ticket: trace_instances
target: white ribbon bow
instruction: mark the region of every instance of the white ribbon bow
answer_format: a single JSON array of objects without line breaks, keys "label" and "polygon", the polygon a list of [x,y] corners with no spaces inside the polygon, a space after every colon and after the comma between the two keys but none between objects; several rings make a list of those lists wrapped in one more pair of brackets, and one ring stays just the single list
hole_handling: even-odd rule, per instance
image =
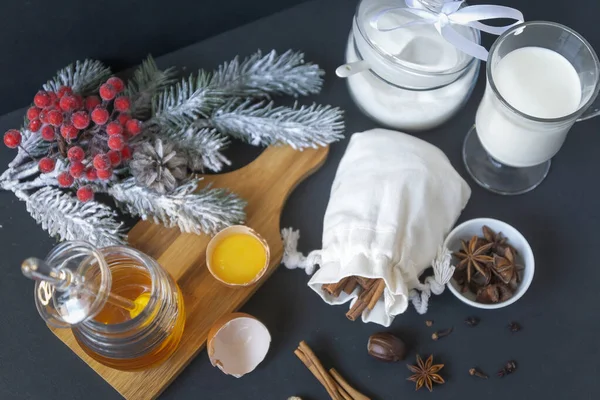
[{"label": "white ribbon bow", "polygon": [[[482,60],[486,61],[488,57],[488,51],[482,46],[466,38],[452,28],[452,24],[463,25],[495,35],[500,35],[512,27],[524,21],[524,16],[520,11],[509,7],[494,5],[476,5],[460,8],[465,0],[445,0],[440,12],[435,12],[427,8],[418,0],[404,0],[408,8],[402,7],[395,7],[382,10],[371,19],[372,26],[379,31],[385,32],[417,25],[433,24],[442,37],[457,48],[465,53]],[[406,10],[422,18],[408,23],[387,27],[379,27],[379,19],[386,13],[397,10]],[[510,25],[497,27],[484,24],[478,21],[500,18],[512,19],[518,21]]]}]

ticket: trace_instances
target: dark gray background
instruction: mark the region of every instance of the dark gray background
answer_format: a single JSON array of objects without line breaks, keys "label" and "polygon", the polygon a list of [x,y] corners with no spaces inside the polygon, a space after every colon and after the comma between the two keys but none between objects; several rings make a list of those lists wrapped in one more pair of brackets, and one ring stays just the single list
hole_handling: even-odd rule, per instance
[{"label": "dark gray background", "polygon": [[0,61],[0,115],[29,104],[31,97],[54,71],[78,59],[89,57],[106,61],[117,71],[137,64],[140,59],[151,53],[156,57],[183,47],[300,3],[306,0],[261,0],[257,1],[237,0],[98,0],[91,1],[71,0],[50,1],[45,0],[2,0],[0,7],[0,48],[4,55]]},{"label": "dark gray background", "polygon": [[[280,268],[242,310],[255,315],[269,327],[273,340],[268,356],[255,372],[240,379],[230,378],[211,366],[203,351],[161,396],[166,399],[228,399],[281,400],[295,394],[310,400],[326,399],[326,393],[293,354],[299,340],[307,340],[325,364],[337,367],[356,387],[377,399],[424,398],[431,395],[414,391],[413,384],[404,380],[410,375],[403,362],[395,364],[380,363],[365,354],[368,335],[384,330],[396,333],[411,345],[410,360],[417,354],[435,353],[437,361],[447,364],[442,373],[448,383],[436,387],[433,397],[449,399],[597,399],[600,390],[599,363],[600,270],[596,251],[599,243],[598,174],[600,167],[600,119],[575,124],[561,152],[555,157],[549,176],[541,186],[529,194],[515,197],[496,196],[476,186],[466,173],[460,157],[462,141],[473,120],[486,78],[481,75],[475,92],[463,111],[445,126],[418,136],[442,148],[473,189],[471,200],[460,218],[494,217],[514,225],[529,241],[536,255],[536,276],[526,296],[508,308],[485,312],[464,305],[448,293],[432,298],[427,316],[417,315],[412,308],[395,320],[390,330],[345,319],[345,307],[328,307],[305,286],[308,278],[303,272]],[[26,213],[25,208],[11,193],[0,193],[0,237],[5,256],[0,266],[0,299],[4,307],[0,336],[0,399],[118,399],[119,395],[50,333],[38,316],[33,301],[32,284],[20,275],[19,262],[28,255],[44,256],[54,244]],[[334,70],[342,61],[355,1],[334,0],[310,2],[159,58],[160,66],[213,67],[237,54],[248,54],[256,49],[301,49],[328,72],[325,88],[319,96],[302,101],[334,104],[346,110],[347,135],[377,126],[360,113],[349,97],[344,81],[335,78]],[[280,225],[302,229],[301,250],[318,249],[330,186],[347,141],[333,145],[326,165],[294,191],[285,208]],[[543,19],[564,23],[583,34],[596,49],[600,48],[600,31],[597,24],[600,6],[596,0],[562,2],[543,0],[500,0],[495,3],[521,7],[528,20]],[[492,374],[509,359],[518,360],[518,372],[504,379],[475,380],[466,371],[475,365]],[[455,326],[454,334],[436,343],[430,339],[431,329],[425,327],[425,319],[434,319],[436,328]],[[0,132],[20,124],[24,109],[0,118]],[[247,160],[257,153],[240,146],[232,152],[237,160]],[[465,327],[462,321],[468,315],[480,316],[482,323],[476,328]],[[519,321],[525,329],[513,335],[505,328],[509,320]],[[4,166],[14,153],[1,147],[0,160]],[[32,96],[35,88],[18,90],[19,95]],[[486,35],[484,42],[489,47],[493,38]],[[109,55],[113,45],[107,42],[104,46]]]}]

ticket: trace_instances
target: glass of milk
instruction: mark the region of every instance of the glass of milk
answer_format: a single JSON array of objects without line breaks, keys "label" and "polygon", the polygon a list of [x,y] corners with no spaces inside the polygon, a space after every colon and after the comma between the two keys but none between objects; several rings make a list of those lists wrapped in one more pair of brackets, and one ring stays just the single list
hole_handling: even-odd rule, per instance
[{"label": "glass of milk", "polygon": [[481,186],[500,194],[521,194],[536,188],[543,180],[549,171],[551,159],[559,150],[574,123],[600,114],[598,105],[592,107],[599,93],[600,65],[596,53],[583,37],[568,27],[552,22],[534,21],[516,26],[504,33],[491,48],[487,64],[487,86],[476,115],[475,125],[468,133],[463,146],[463,158],[468,171]]}]

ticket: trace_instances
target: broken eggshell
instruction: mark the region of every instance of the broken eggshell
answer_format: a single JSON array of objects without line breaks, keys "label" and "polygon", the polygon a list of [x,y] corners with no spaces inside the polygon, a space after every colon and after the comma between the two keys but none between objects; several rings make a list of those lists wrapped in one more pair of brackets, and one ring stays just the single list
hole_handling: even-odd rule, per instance
[{"label": "broken eggshell", "polygon": [[271,336],[265,325],[251,315],[243,313],[232,313],[222,317],[213,325],[208,334],[207,349],[211,364],[217,367],[226,374],[239,378],[255,369],[264,359],[270,346]]}]

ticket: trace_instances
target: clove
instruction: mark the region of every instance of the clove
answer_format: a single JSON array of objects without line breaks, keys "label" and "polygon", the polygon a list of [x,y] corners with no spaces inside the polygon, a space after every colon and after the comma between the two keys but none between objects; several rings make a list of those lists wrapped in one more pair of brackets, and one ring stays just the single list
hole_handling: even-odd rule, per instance
[{"label": "clove", "polygon": [[479,318],[472,316],[465,318],[465,323],[470,326],[476,326],[478,325],[480,321]]},{"label": "clove", "polygon": [[488,376],[484,373],[480,371],[476,368],[471,368],[470,370],[469,368],[469,373],[471,376],[475,376],[484,379],[488,379]]},{"label": "clove", "polygon": [[431,327],[433,325],[433,321],[431,320],[427,320],[426,319],[425,324],[427,327]]},{"label": "clove", "polygon": [[508,326],[510,331],[514,333],[515,332],[517,332],[521,330],[521,326],[516,322],[510,322]]},{"label": "clove", "polygon": [[432,334],[432,338],[433,340],[437,340],[450,334],[453,330],[452,326],[451,328],[450,328],[443,330],[437,331]]},{"label": "clove", "polygon": [[507,362],[505,366],[501,369],[499,370],[497,374],[499,377],[503,377],[512,373],[517,369],[517,365],[515,361],[511,360],[512,361]]}]

